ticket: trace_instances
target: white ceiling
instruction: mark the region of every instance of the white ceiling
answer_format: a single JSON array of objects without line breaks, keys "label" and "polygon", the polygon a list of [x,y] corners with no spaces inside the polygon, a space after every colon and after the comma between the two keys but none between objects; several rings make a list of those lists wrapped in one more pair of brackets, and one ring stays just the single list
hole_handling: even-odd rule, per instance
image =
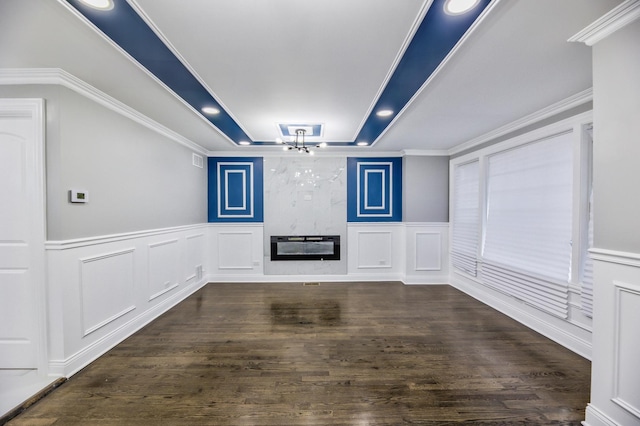
[{"label": "white ceiling", "polygon": [[[427,0],[242,0],[128,0],[220,102],[253,140],[273,140],[278,136],[277,123],[324,123],[326,141],[353,141],[431,2]],[[591,51],[582,43],[567,43],[567,39],[621,2],[615,0],[494,0],[494,6],[461,46],[372,147],[347,149],[354,151],[448,150],[591,87]],[[173,94],[60,0],[0,0],[0,68],[61,68],[211,151],[269,149],[249,147],[240,149]]]}]

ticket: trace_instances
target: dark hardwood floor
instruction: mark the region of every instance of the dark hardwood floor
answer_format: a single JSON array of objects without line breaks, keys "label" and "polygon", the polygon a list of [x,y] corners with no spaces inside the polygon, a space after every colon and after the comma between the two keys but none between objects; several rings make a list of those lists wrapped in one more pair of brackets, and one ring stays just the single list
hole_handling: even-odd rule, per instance
[{"label": "dark hardwood floor", "polygon": [[13,425],[388,425],[412,424],[427,425],[454,424],[509,425],[580,424],[589,399],[590,362],[449,286],[405,286],[398,282],[376,283],[323,283],[319,285],[285,284],[210,284],[104,355],[9,423]]}]

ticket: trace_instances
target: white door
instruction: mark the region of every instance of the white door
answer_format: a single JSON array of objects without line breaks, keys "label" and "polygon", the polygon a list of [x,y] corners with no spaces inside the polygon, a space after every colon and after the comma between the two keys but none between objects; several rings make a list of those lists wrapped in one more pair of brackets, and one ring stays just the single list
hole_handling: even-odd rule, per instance
[{"label": "white door", "polygon": [[11,369],[36,369],[44,367],[45,334],[44,259],[45,218],[44,214],[43,139],[43,101],[35,99],[0,99],[0,370]]}]

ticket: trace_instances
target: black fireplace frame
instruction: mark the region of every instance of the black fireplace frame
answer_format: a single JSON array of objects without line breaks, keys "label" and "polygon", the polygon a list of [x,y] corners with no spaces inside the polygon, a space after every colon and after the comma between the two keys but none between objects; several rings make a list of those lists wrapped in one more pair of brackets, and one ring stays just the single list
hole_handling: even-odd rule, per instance
[{"label": "black fireplace frame", "polygon": [[[305,261],[309,260],[313,261],[336,260],[340,260],[340,235],[308,235],[306,236],[271,236],[270,241],[271,261]],[[278,253],[278,244],[287,243],[293,243],[300,244],[304,251],[304,243],[309,243],[310,247],[314,243],[324,243],[327,242],[332,242],[332,253],[315,253],[311,252],[290,254],[292,253]]]}]

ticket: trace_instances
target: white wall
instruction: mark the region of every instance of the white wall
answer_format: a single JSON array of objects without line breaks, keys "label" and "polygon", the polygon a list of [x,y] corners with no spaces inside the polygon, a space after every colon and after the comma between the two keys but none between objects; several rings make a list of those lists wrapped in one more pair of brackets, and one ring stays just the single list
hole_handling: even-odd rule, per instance
[{"label": "white wall", "polygon": [[[623,19],[612,19],[600,34],[613,33],[593,44],[594,78],[594,247],[592,254],[594,261],[594,317],[591,400],[587,410],[586,424],[594,426],[615,425],[625,426],[640,425],[640,340],[638,330],[640,322],[640,201],[637,188],[640,177],[638,162],[640,155],[640,46],[640,3],[635,2],[636,12],[622,13],[618,17],[632,18],[630,24],[624,26]],[[632,1],[622,5],[633,5]]]}]

